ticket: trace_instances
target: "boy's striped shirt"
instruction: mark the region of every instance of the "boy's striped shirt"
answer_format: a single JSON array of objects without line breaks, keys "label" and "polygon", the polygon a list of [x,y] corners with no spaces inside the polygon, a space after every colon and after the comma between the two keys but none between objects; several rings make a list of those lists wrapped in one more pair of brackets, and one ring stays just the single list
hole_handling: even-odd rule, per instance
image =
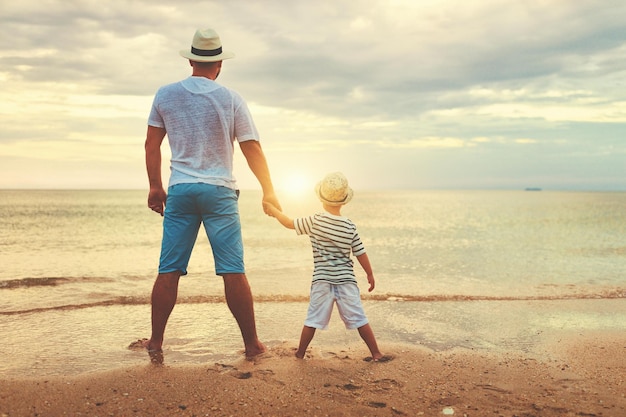
[{"label": "boy's striped shirt", "polygon": [[313,282],[323,281],[335,284],[343,284],[349,282],[356,282],[351,255],[358,256],[365,253],[365,248],[359,237],[355,224],[348,218],[327,213],[319,213],[311,216],[295,219],[294,224],[297,235],[308,234],[312,245],[314,265]]}]

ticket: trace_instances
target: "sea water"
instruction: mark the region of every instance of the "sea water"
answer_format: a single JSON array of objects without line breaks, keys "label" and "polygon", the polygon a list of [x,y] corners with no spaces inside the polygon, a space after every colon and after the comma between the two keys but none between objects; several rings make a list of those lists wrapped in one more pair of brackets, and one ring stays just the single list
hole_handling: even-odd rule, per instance
[{"label": "sea water", "polygon": [[[341,212],[356,223],[375,272],[376,289],[368,294],[366,279],[357,261],[355,267],[368,316],[379,339],[424,345],[438,350],[458,346],[476,348],[515,344],[522,350],[538,330],[547,327],[624,328],[626,321],[626,193],[526,191],[356,191],[354,198]],[[81,372],[131,363],[140,359],[126,348],[134,339],[149,336],[150,292],[156,274],[160,245],[162,218],[147,208],[145,191],[125,190],[0,190],[0,333],[5,340],[0,346],[0,373],[36,375]],[[242,191],[240,200],[246,267],[254,296],[259,335],[269,343],[297,341],[306,310],[313,263],[309,239],[283,227],[262,212],[260,191]],[[222,278],[215,276],[210,246],[201,229],[190,263],[189,274],[181,279],[178,302],[166,332],[166,355],[171,362],[201,362],[239,353],[242,338],[223,300]],[[280,196],[284,211],[293,218],[321,210],[313,195]],[[359,338],[335,320],[328,332],[319,332],[313,343],[347,343]]]}]

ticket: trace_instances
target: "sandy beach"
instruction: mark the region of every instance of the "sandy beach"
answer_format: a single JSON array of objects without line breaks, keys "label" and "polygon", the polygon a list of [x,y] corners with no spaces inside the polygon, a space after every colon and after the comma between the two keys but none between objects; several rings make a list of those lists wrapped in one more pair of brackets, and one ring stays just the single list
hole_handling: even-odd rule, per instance
[{"label": "sandy beach", "polygon": [[312,347],[304,361],[293,357],[296,342],[284,342],[253,361],[239,360],[201,365],[166,365],[158,366],[149,364],[147,354],[145,365],[75,376],[38,379],[4,379],[0,381],[0,416],[230,416],[469,416],[626,416],[626,361],[626,334],[618,331],[567,331],[551,335],[542,346],[531,353],[478,351],[459,348],[438,352],[419,346],[385,345],[385,352],[394,356],[392,361],[384,363],[365,362],[366,348],[360,344],[334,349]]}]

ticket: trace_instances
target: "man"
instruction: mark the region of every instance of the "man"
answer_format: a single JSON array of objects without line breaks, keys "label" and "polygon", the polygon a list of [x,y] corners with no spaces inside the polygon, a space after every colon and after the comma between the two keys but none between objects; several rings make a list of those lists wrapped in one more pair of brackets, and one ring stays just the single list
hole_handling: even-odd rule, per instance
[{"label": "man", "polygon": [[[188,59],[192,69],[192,75],[186,79],[160,88],[155,96],[149,118],[145,146],[147,171],[150,185],[148,208],[164,216],[162,245],[158,274],[152,292],[152,336],[144,342],[153,363],[163,363],[162,346],[166,324],[176,302],[179,278],[187,273],[188,263],[201,222],[205,228],[213,252],[216,274],[222,276],[227,304],[238,324],[243,338],[246,357],[250,358],[263,353],[266,349],[257,336],[252,295],[244,269],[242,236],[237,202],[239,194],[233,172],[234,141],[238,142],[250,168],[262,187],[264,202],[278,204],[274,191],[268,167],[255,125],[244,100],[235,92],[216,83],[224,59],[234,58],[234,53],[223,51],[219,35],[212,29],[196,30],[190,50],[180,51],[181,56]],[[161,145],[166,133],[171,149],[171,173],[167,194],[163,188],[161,176]]]}]

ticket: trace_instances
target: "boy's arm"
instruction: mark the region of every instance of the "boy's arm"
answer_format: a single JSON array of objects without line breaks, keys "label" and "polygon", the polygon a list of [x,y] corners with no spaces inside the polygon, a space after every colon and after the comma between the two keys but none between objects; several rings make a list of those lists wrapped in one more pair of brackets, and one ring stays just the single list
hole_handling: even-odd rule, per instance
[{"label": "boy's arm", "polygon": [[292,219],[285,215],[285,214],[272,204],[268,202],[264,202],[263,204],[265,212],[269,215],[276,218],[283,226],[289,229],[295,229],[294,224]]},{"label": "boy's arm", "polygon": [[372,292],[375,287],[375,280],[370,262],[366,252],[356,257],[357,259],[367,275],[367,279],[370,286],[367,292]]}]

